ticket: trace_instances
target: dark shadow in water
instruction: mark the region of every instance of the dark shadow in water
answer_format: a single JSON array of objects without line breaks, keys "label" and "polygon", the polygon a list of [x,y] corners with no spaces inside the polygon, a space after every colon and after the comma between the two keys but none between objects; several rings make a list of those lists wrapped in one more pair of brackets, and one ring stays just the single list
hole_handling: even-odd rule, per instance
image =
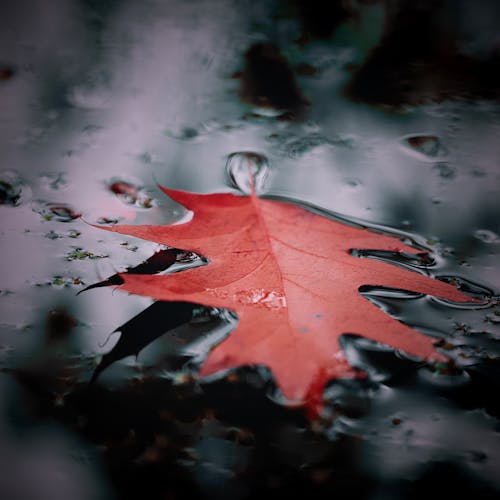
[{"label": "dark shadow in water", "polygon": [[300,118],[303,114],[308,103],[307,99],[303,95],[296,82],[293,70],[277,46],[271,43],[258,43],[251,46],[245,54],[245,65],[241,77],[240,97],[245,101],[258,107],[274,109],[288,112],[296,118]]},{"label": "dark shadow in water", "polygon": [[330,37],[333,33],[340,25],[356,16],[356,12],[352,4],[343,0],[331,0],[327,2],[316,2],[305,0],[295,0],[298,12],[297,12],[302,25],[302,33],[301,42],[306,42],[312,38],[317,38],[324,39]]},{"label": "dark shadow in water", "polygon": [[[469,500],[472,498],[480,498],[484,500],[493,500],[498,499],[498,492],[484,484],[478,484],[476,479],[461,466],[450,461],[451,462],[435,462],[427,465],[426,470],[422,476],[418,480],[407,483],[405,490],[405,497],[409,500],[419,500],[432,491],[432,496],[436,498],[452,498],[455,500]],[[481,461],[481,457],[477,457],[477,461]]]},{"label": "dark shadow in water", "polygon": [[192,317],[193,311],[197,306],[193,304],[184,302],[170,302],[158,301],[124,324],[117,328],[114,332],[121,332],[120,338],[111,351],[104,355],[101,361],[95,370],[90,381],[92,384],[97,378],[101,372],[113,363],[128,356],[135,355],[137,356],[142,349],[167,332],[189,321]]},{"label": "dark shadow in water", "polygon": [[388,2],[385,31],[381,41],[355,73],[345,89],[347,96],[353,100],[379,106],[397,107],[458,98],[474,98],[498,99],[500,82],[500,52],[492,50],[489,56],[481,59],[461,53],[457,43],[457,34],[452,21],[453,12],[447,3],[441,0],[428,0],[416,2],[412,0],[404,0],[393,3]]},{"label": "dark shadow in water", "polygon": [[124,281],[119,274],[155,274],[166,270],[175,263],[178,255],[184,251],[173,248],[168,248],[156,252],[145,261],[136,266],[129,268],[124,272],[115,274],[105,280],[93,284],[78,292],[78,294],[91,289],[115,285],[116,286],[124,283]]}]

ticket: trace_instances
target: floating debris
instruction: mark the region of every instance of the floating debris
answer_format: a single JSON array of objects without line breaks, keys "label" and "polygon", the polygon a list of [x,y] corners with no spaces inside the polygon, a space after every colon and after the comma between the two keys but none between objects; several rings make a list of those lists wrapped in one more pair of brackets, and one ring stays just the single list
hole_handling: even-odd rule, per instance
[{"label": "floating debris", "polygon": [[73,247],[73,250],[66,255],[65,260],[68,261],[81,260],[90,259],[92,260],[106,258],[109,256],[107,255],[97,255],[89,251],[85,250],[80,247]]},{"label": "floating debris", "polygon": [[85,285],[84,281],[78,276],[72,277],[67,277],[60,275],[55,275],[48,281],[44,283],[36,283],[36,286],[46,286],[65,287],[69,287],[75,285]]}]

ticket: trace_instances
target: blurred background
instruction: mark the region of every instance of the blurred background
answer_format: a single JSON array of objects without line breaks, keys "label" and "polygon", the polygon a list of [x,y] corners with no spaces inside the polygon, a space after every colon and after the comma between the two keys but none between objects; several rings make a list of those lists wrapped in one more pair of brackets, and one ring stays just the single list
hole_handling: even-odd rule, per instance
[{"label": "blurred background", "polygon": [[[1,217],[0,348],[0,495],[7,499],[94,499],[254,498],[270,491],[298,498],[313,494],[320,498],[414,499],[430,490],[461,498],[476,494],[498,499],[500,455],[499,390],[500,190],[500,4],[494,0],[335,0],[325,3],[298,0],[250,2],[241,0],[22,0],[0,6],[0,213]],[[284,408],[269,373],[264,367],[242,368],[216,381],[202,384],[195,378],[197,362],[236,325],[230,312],[191,306],[178,307],[101,287],[76,295],[86,287],[160,255],[153,272],[202,264],[196,255],[168,255],[159,245],[97,229],[114,223],[165,224],[181,219],[184,210],[160,192],[158,185],[198,192],[235,191],[225,171],[229,156],[236,161],[250,152],[267,173],[260,192],[314,206],[329,214],[407,237],[430,250],[427,273],[457,281],[467,291],[488,299],[488,307],[471,309],[394,291],[367,291],[367,297],[393,316],[441,340],[453,362],[438,370],[367,340],[346,335],[344,347],[349,360],[369,373],[365,381],[334,381],[326,390],[327,408],[322,421],[310,423],[301,412]],[[410,268],[423,269],[421,261],[398,262],[395,255],[373,255]],[[94,385],[87,384],[97,366],[107,367]]]}]

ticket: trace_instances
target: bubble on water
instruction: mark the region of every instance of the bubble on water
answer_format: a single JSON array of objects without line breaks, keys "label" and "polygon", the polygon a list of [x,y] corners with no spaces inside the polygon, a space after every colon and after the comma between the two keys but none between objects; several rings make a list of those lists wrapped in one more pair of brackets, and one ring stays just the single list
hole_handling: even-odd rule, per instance
[{"label": "bubble on water", "polygon": [[270,172],[270,167],[267,158],[263,155],[253,152],[237,152],[229,155],[226,164],[226,173],[229,185],[240,190],[246,194],[250,194],[253,190],[258,194],[262,191]]},{"label": "bubble on water", "polygon": [[412,156],[424,161],[430,161],[447,156],[448,152],[444,145],[442,143],[439,137],[429,134],[409,134],[400,139],[404,151]]},{"label": "bubble on water", "polygon": [[20,200],[21,196],[23,183],[21,179],[17,173],[13,171],[2,171],[0,174],[0,205],[7,205],[16,206],[20,204]]},{"label": "bubble on water", "polygon": [[490,230],[484,229],[479,229],[474,232],[474,237],[484,242],[485,243],[492,244],[496,244],[500,243],[500,237],[494,232]]},{"label": "bubble on water", "polygon": [[45,220],[49,221],[54,220],[60,222],[70,222],[82,216],[74,208],[67,204],[63,203],[57,203],[38,201],[33,204],[32,209],[35,212],[40,214]]}]

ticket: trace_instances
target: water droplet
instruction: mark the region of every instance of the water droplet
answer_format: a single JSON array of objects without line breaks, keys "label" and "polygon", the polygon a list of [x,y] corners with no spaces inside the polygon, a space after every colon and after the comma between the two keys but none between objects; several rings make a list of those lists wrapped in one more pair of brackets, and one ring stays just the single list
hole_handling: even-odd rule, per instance
[{"label": "water droplet", "polygon": [[143,193],[141,189],[130,182],[115,179],[110,182],[107,188],[118,197],[123,202],[129,205],[134,205],[141,208],[151,208],[153,205],[153,201],[151,197]]},{"label": "water droplet", "polygon": [[8,205],[15,206],[19,205],[22,189],[22,182],[17,173],[10,171],[4,171],[0,173],[0,205]]},{"label": "water droplet", "polygon": [[244,193],[249,194],[254,190],[258,194],[262,191],[270,171],[270,167],[267,158],[263,155],[252,152],[237,152],[229,155],[226,164],[226,171],[228,182],[230,186],[238,189]]},{"label": "water droplet", "polygon": [[490,230],[484,229],[479,229],[474,232],[474,236],[485,243],[500,243],[500,237],[494,232]]},{"label": "water droplet", "polygon": [[49,206],[49,210],[56,218],[56,220],[63,222],[68,222],[77,218],[81,215],[75,212],[72,208],[66,205],[53,204]]},{"label": "water droplet", "polygon": [[124,181],[114,181],[109,186],[109,190],[125,201],[127,203],[135,203],[139,190],[137,187],[131,184]]},{"label": "water droplet", "polygon": [[96,222],[99,224],[104,225],[113,225],[119,223],[122,218],[123,217],[113,217],[103,216],[98,218]]},{"label": "water droplet", "polygon": [[420,159],[428,161],[428,160],[446,156],[448,152],[437,136],[424,134],[413,134],[402,137],[401,141],[404,147],[405,152],[409,153]]},{"label": "water droplet", "polygon": [[72,207],[68,205],[63,203],[38,202],[33,205],[33,211],[39,213],[46,221],[55,220],[59,222],[69,222],[74,220],[81,216],[81,214],[75,211]]},{"label": "water droplet", "polygon": [[262,289],[254,289],[248,290],[240,291],[235,294],[235,299],[244,304],[254,304],[263,306],[270,309],[280,309],[286,307],[286,298],[282,293],[274,290],[273,291],[269,291]]}]

